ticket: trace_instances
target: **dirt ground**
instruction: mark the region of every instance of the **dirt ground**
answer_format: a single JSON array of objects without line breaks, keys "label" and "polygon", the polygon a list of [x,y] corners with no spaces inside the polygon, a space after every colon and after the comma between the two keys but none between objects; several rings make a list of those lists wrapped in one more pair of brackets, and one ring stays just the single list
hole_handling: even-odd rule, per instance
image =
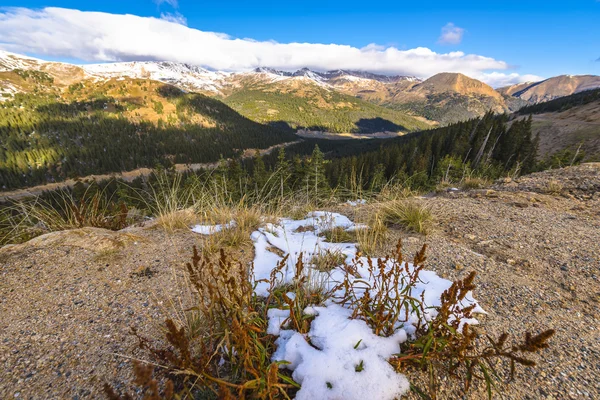
[{"label": "dirt ground", "polygon": [[[537,357],[538,366],[520,369],[517,380],[504,388],[494,398],[521,399],[600,399],[600,164],[586,164],[581,166],[535,174],[512,181],[499,182],[486,189],[442,193],[424,198],[438,216],[435,228],[427,237],[393,229],[389,242],[390,247],[401,237],[408,253],[412,254],[425,242],[429,246],[427,268],[449,279],[461,278],[474,269],[477,273],[475,296],[489,314],[481,319],[480,331],[496,337],[504,331],[518,335],[528,330],[535,333],[547,328],[557,329],[550,348]],[[189,231],[166,232],[158,227],[147,226],[114,232],[91,228],[52,233],[23,244],[0,248],[0,398],[51,399],[102,398],[101,386],[105,381],[120,389],[127,388],[131,369],[130,358],[144,358],[129,331],[132,326],[147,336],[160,337],[163,319],[176,316],[186,305],[183,265],[190,258],[192,245],[202,246],[202,237]],[[457,382],[442,379],[440,398],[486,398],[482,386],[464,396],[459,395]],[[359,207],[337,206],[351,218],[373,211],[369,204]],[[251,260],[252,247],[237,250],[239,258]]]}]

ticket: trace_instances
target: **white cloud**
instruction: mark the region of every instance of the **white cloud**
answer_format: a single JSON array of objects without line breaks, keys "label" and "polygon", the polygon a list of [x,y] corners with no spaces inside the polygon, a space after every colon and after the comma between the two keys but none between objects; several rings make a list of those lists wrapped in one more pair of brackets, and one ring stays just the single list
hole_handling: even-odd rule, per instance
[{"label": "white cloud", "polygon": [[171,5],[173,8],[177,9],[178,7],[178,0],[154,0],[156,4],[160,6],[161,5],[164,3]]},{"label": "white cloud", "polygon": [[177,12],[173,13],[165,12],[166,13],[161,13],[161,19],[170,22],[176,23],[182,25],[187,26],[187,20],[181,13]]},{"label": "white cloud", "polygon": [[445,45],[456,45],[461,43],[465,30],[457,26],[450,22],[443,27],[442,26],[441,35],[438,40],[438,43]]},{"label": "white cloud", "polygon": [[[372,44],[362,48],[337,44],[301,43],[283,43],[234,38],[222,33],[200,31],[183,25],[176,16],[164,14],[163,19],[130,15],[120,15],[98,12],[84,12],[76,10],[59,8],[47,8],[36,10],[24,8],[2,8],[0,12],[0,47],[13,52],[79,59],[91,62],[147,60],[166,60],[194,64],[217,70],[242,71],[263,66],[287,70],[293,70],[305,67],[317,70],[346,69],[363,70],[378,73],[412,75],[424,78],[440,72],[460,72],[473,77],[481,77],[493,82],[500,80],[494,71],[510,69],[506,62],[488,57],[460,52],[437,53],[427,48],[422,47],[406,50]],[[519,79],[517,74],[509,74],[504,80]]]},{"label": "white cloud", "polygon": [[521,75],[517,73],[508,73],[492,72],[490,73],[483,73],[478,75],[474,75],[473,77],[482,81],[495,88],[513,85],[526,82],[538,82],[544,80],[545,78],[535,75],[529,74]]}]

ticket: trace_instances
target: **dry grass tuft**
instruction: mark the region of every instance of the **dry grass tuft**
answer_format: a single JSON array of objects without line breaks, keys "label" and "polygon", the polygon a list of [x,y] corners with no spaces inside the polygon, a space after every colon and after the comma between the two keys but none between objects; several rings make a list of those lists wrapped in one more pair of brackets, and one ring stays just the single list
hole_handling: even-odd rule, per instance
[{"label": "dry grass tuft", "polygon": [[434,214],[430,206],[426,205],[424,202],[412,199],[398,200],[389,202],[382,204],[381,209],[383,220],[387,223],[400,225],[409,231],[424,234],[429,233],[433,226],[434,219]]},{"label": "dry grass tuft", "polygon": [[547,184],[545,189],[544,191],[545,193],[550,195],[557,196],[561,195],[564,188],[564,186],[558,181],[554,180],[550,180]]},{"label": "dry grass tuft", "polygon": [[194,223],[198,222],[198,217],[192,208],[188,208],[188,209],[172,211],[163,213],[156,217],[156,224],[168,232],[172,233],[176,231],[176,230],[189,229]]},{"label": "dry grass tuft", "polygon": [[328,242],[335,243],[355,243],[357,240],[355,231],[349,231],[341,227],[333,227],[335,228],[322,232],[322,234]]},{"label": "dry grass tuft", "polygon": [[311,258],[310,262],[318,271],[323,272],[328,272],[341,265],[345,264],[346,256],[339,250],[333,250],[329,249],[327,250],[316,254]]},{"label": "dry grass tuft", "polygon": [[233,225],[213,235],[213,240],[217,242],[220,247],[224,246],[235,248],[251,244],[250,234],[254,231],[263,223],[262,209],[254,206],[250,207],[240,204],[239,206],[212,210],[210,218],[211,224],[229,224],[233,221]]},{"label": "dry grass tuft", "polygon": [[385,222],[384,217],[381,212],[375,212],[370,215],[365,223],[366,227],[356,229],[354,233],[355,233],[359,251],[364,255],[373,257],[383,250],[384,244],[386,243],[388,236],[388,228]]},{"label": "dry grass tuft", "polygon": [[463,190],[467,190],[480,189],[489,186],[490,182],[490,181],[484,178],[478,177],[474,177],[470,176],[464,178],[461,183],[461,187]]}]

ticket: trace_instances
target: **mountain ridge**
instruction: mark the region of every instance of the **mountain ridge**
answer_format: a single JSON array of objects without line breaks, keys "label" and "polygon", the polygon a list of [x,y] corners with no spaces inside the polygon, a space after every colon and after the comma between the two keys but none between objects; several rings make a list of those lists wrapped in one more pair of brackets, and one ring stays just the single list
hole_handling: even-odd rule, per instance
[{"label": "mountain ridge", "polygon": [[[442,72],[423,80],[413,76],[375,74],[366,71],[346,70],[341,69],[322,72],[304,68],[294,71],[284,71],[266,67],[260,67],[250,71],[240,72],[216,71],[194,65],[167,61],[137,61],[79,65],[46,61],[0,50],[0,101],[22,91],[33,90],[31,85],[20,84],[17,77],[6,77],[18,69],[39,71],[52,77],[56,85],[69,85],[89,79],[97,81],[120,80],[125,78],[154,80],[174,85],[186,91],[197,92],[213,97],[225,99],[241,91],[252,90],[280,91],[294,97],[317,91],[312,86],[354,97],[387,108],[444,124],[480,116],[489,111],[498,113],[515,111],[523,106],[553,99],[586,90],[600,87],[600,77],[592,75],[573,76],[563,75],[538,82],[528,82],[495,89],[481,81],[459,73]],[[317,98],[315,102],[323,102]]]}]

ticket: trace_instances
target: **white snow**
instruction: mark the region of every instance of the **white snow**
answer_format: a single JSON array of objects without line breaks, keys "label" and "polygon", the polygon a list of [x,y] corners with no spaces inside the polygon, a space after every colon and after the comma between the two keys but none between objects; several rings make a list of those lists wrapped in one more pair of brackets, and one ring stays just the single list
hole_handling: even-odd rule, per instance
[{"label": "white snow", "polygon": [[221,230],[232,228],[237,224],[233,220],[228,223],[224,224],[208,225],[195,225],[192,229],[193,232],[198,233],[204,235],[211,235],[223,231]]},{"label": "white snow", "polygon": [[367,203],[368,202],[364,199],[358,199],[354,201],[348,200],[346,203],[347,205],[355,207],[359,205],[363,205]]},{"label": "white snow", "polygon": [[215,92],[219,92],[223,84],[223,80],[231,74],[220,71],[216,72],[192,65],[173,62],[121,62],[119,63],[89,64],[81,66],[85,71],[90,76],[102,79],[128,77],[139,79],[149,79],[156,80],[196,90],[205,90]]},{"label": "white snow", "polygon": [[49,63],[48,62],[35,58],[6,51],[0,49],[0,72],[9,71],[15,69],[22,69],[26,70],[30,69],[34,69],[38,70],[41,65]]},{"label": "white snow", "polygon": [[291,330],[282,331],[276,343],[278,348],[273,357],[274,360],[284,360],[290,363],[285,366],[293,371],[292,378],[302,386],[296,396],[296,400],[309,399],[393,399],[398,398],[409,389],[408,380],[402,375],[395,372],[387,360],[394,354],[400,353],[399,345],[407,339],[405,331],[400,330],[393,336],[385,338],[375,335],[364,321],[349,318],[352,311],[337,305],[330,305],[326,307],[315,307],[318,314],[311,324],[311,328],[307,336]]},{"label": "white snow", "polygon": [[[400,345],[413,335],[420,317],[411,313],[408,321],[398,321],[396,333],[389,337],[376,336],[364,321],[350,318],[353,310],[329,300],[324,305],[308,307],[304,313],[317,316],[312,322],[308,334],[302,334],[282,325],[289,316],[289,309],[269,309],[268,314],[269,320],[268,333],[278,336],[276,343],[277,349],[273,356],[273,361],[286,361],[281,367],[291,369],[293,379],[302,385],[298,392],[295,399],[370,399],[391,400],[399,397],[409,389],[409,384],[405,376],[395,372],[388,362],[389,358],[400,351]],[[350,243],[328,243],[320,234],[336,226],[348,230],[357,229],[357,225],[341,214],[320,211],[308,214],[303,220],[281,219],[277,224],[270,224],[251,234],[255,249],[254,272],[256,280],[268,279],[272,270],[283,257],[269,250],[273,246],[290,256],[279,283],[289,283],[293,280],[296,260],[302,254],[306,271],[305,275],[322,283],[330,290],[346,277],[341,268],[335,268],[327,273],[316,271],[310,260],[315,254],[335,250],[345,255],[347,264],[356,258],[359,277],[352,282],[360,293],[361,285],[373,284],[373,278],[369,275],[366,258],[357,258],[357,245]],[[424,299],[425,307],[440,306],[440,296],[453,283],[438,276],[433,272],[422,270],[419,275],[421,280],[413,289],[411,296]],[[256,288],[257,295],[268,295],[268,283],[260,282]],[[437,311],[429,307],[420,322],[434,318]],[[461,305],[465,307],[476,302],[469,293]],[[465,323],[476,324],[476,319],[462,320],[461,325]],[[478,304],[473,312],[484,312]],[[393,260],[388,260],[388,266],[393,265]]]},{"label": "white snow", "polygon": [[[346,256],[346,262],[350,262],[356,255],[357,250],[356,244],[348,243],[328,243],[320,234],[325,231],[338,227],[348,230],[355,229],[355,224],[342,214],[319,211],[308,214],[304,220],[281,219],[278,224],[268,224],[252,234],[255,250],[254,271],[256,280],[268,280],[272,269],[284,258],[270,251],[268,247],[274,247],[289,255],[286,267],[281,278],[281,283],[289,283],[294,279],[295,265],[301,253],[305,264],[310,265],[312,257],[330,251],[338,252]],[[259,282],[256,290],[259,295],[266,295],[270,284],[266,282]],[[342,279],[341,271],[334,270],[329,279],[330,285],[335,286],[332,277]],[[313,269],[313,278],[318,280],[323,273]]]}]

